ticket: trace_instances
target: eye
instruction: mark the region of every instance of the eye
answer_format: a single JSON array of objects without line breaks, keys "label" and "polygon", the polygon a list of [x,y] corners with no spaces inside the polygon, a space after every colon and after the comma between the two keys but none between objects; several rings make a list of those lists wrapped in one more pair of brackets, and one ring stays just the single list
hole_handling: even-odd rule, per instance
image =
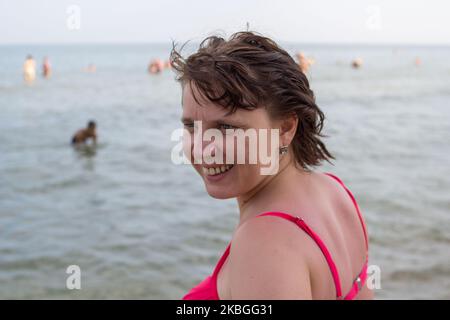
[{"label": "eye", "polygon": [[227,133],[226,130],[233,130],[237,129],[237,127],[232,125],[221,123],[223,124],[219,124],[218,128],[224,132],[225,133]]},{"label": "eye", "polygon": [[228,124],[221,124],[218,126],[222,129],[234,129],[237,128],[233,126]]},{"label": "eye", "polygon": [[184,128],[191,132],[192,131],[194,130],[194,123],[192,122],[187,122],[183,123]]}]

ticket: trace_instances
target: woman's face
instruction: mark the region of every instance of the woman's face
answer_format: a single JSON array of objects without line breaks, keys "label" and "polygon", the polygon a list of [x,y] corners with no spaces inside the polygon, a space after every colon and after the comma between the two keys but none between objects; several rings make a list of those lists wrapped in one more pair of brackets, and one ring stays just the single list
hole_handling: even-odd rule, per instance
[{"label": "woman's face", "polygon": [[[250,192],[270,176],[261,174],[261,168],[268,168],[267,159],[275,162],[273,155],[278,156],[279,137],[277,132],[269,129],[276,129],[276,122],[271,120],[265,108],[258,108],[251,111],[239,108],[235,113],[227,115],[229,110],[204,99],[194,86],[192,87],[201,106],[194,99],[190,85],[186,84],[183,89],[183,108],[182,121],[186,130],[183,139],[183,147],[184,153],[203,180],[210,196],[220,199],[238,197]],[[265,155],[265,160],[259,155],[262,151]],[[260,134],[266,134],[266,139],[261,138]],[[243,138],[245,134],[248,138]],[[256,161],[254,157],[256,152]]]}]

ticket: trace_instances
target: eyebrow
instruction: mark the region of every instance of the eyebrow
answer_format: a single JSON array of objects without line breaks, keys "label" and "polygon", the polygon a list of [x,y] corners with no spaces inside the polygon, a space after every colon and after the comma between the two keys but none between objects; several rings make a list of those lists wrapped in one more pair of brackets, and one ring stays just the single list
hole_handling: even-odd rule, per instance
[{"label": "eyebrow", "polygon": [[194,122],[193,121],[191,118],[187,117],[181,117],[181,119],[180,119],[182,123],[190,122]]},{"label": "eyebrow", "polygon": [[[223,119],[217,119],[211,121],[221,124],[227,123],[228,124],[232,124],[240,127],[244,127],[247,126],[243,123],[239,121]],[[180,119],[182,123],[187,123],[197,121],[201,121],[199,120],[193,120],[192,118],[188,117],[181,117],[181,119]]]}]

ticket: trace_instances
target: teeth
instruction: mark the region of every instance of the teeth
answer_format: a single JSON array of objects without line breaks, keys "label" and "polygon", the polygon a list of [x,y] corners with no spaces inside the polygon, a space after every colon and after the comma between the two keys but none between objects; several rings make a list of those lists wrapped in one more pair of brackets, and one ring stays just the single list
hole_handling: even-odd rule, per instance
[{"label": "teeth", "polygon": [[227,171],[232,168],[232,165],[224,165],[226,166],[222,166],[213,168],[207,168],[203,167],[202,170],[204,175],[215,175],[226,172]]}]

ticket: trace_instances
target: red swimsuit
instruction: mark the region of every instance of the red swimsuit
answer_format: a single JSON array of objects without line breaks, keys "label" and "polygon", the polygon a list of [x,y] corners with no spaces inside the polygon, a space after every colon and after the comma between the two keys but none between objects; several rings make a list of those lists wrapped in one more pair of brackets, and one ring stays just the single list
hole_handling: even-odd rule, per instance
[{"label": "red swimsuit", "polygon": [[[308,226],[301,218],[280,212],[268,212],[255,216],[258,217],[268,215],[277,216],[289,220],[296,224],[314,240],[319,247],[326,259],[333,277],[336,290],[336,298],[348,300],[355,298],[367,279],[368,253],[368,240],[366,227],[363,221],[362,216],[357,203],[352,193],[347,188],[339,178],[329,173],[325,173],[338,181],[348,193],[355,207],[364,232],[366,247],[366,260],[359,274],[356,276],[350,291],[344,296],[342,294],[341,285],[339,275],[335,264],[330,253],[325,245],[318,235],[311,230]],[[199,284],[190,290],[183,298],[185,300],[219,300],[219,297],[217,289],[217,276],[229,253],[231,242],[230,242],[217,264],[212,274],[207,277]]]}]

